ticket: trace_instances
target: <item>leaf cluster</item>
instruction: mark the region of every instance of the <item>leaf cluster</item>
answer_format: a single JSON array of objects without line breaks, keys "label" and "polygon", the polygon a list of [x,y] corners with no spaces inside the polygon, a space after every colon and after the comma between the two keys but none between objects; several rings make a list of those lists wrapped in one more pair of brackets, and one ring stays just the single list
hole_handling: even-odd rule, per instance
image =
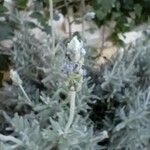
[{"label": "leaf cluster", "polygon": [[136,0],[104,0],[106,1],[100,0],[95,0],[97,1],[93,1],[93,7],[95,11],[96,15],[96,19],[95,20],[97,24],[101,26],[109,21],[115,21],[116,23],[115,29],[113,34],[112,35],[112,40],[113,38],[116,43],[117,41],[115,40],[118,40],[116,35],[120,32],[125,32],[134,28],[135,26],[144,22],[147,22],[149,19],[150,12],[147,6],[150,5],[150,2],[146,0],[142,1]]},{"label": "leaf cluster", "polygon": [[[11,87],[11,92],[15,94],[15,96],[9,97],[9,105],[8,101],[3,104],[7,107],[7,111],[2,108],[2,115],[7,123],[7,126],[1,130],[0,138],[5,135],[8,135],[4,138],[7,140],[1,140],[0,146],[4,150],[33,150],[51,150],[55,149],[60,150],[78,150],[76,149],[85,150],[83,149],[91,150],[100,149],[97,143],[103,139],[107,137],[105,132],[104,136],[101,132],[95,133],[93,129],[93,125],[92,121],[88,118],[88,111],[90,108],[88,104],[93,96],[91,93],[93,87],[89,88],[87,85],[87,79],[85,79],[81,89],[76,95],[76,104],[75,117],[73,122],[70,128],[68,134],[64,132],[65,127],[68,120],[69,112],[69,102],[70,98],[68,94],[69,90],[66,84],[67,78],[68,78],[64,64],[69,61],[65,54],[67,50],[66,46],[60,41],[56,41],[55,49],[55,53],[53,53],[51,42],[51,38],[47,37],[44,42],[41,42],[31,35],[28,27],[24,25],[24,21],[20,26],[21,31],[15,31],[14,42],[14,48],[12,52],[12,58],[15,63],[16,70],[20,76],[21,80],[23,81],[23,85],[24,89],[32,101],[32,105],[28,102],[21,91],[19,87],[14,84],[10,86],[6,86],[6,91]],[[44,88],[40,89],[42,85]]]},{"label": "leaf cluster", "polygon": [[150,125],[150,92],[149,88],[150,78],[150,65],[149,67],[150,59],[150,45],[148,29],[143,29],[148,31],[143,33],[143,37],[139,40],[137,40],[136,44],[124,49],[119,50],[116,56],[109,62],[105,65],[101,67],[100,71],[96,73],[90,75],[92,80],[88,84],[95,83],[96,86],[92,92],[101,98],[97,102],[97,103],[92,106],[91,119],[96,123],[96,129],[101,129],[103,128],[108,130],[110,135],[110,139],[100,144],[107,145],[108,149],[111,150],[121,149],[136,150],[149,149],[149,143],[150,139],[149,135]]}]

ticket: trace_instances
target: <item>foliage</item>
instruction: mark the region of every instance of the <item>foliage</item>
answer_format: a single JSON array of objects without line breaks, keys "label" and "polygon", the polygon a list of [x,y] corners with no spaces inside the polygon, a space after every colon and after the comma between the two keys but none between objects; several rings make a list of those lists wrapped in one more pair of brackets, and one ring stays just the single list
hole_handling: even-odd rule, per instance
[{"label": "foliage", "polygon": [[[57,42],[53,50],[51,41],[50,43],[51,38],[47,35],[45,41],[41,42],[31,35],[27,26],[25,26],[23,21],[20,25],[20,31],[15,31],[14,42],[14,49],[12,53],[13,58],[12,58],[15,63],[16,71],[11,71],[10,74],[13,81],[13,85],[11,85],[11,92],[15,94],[15,97],[9,97],[9,104],[5,102],[7,109],[2,113],[8,125],[9,126],[3,129],[0,135],[1,145],[2,149],[17,150],[28,150],[32,149],[39,150],[50,150],[57,149],[62,150],[73,149],[71,150],[80,149],[94,150],[100,148],[97,143],[107,137],[107,131],[95,133],[93,129],[93,124],[89,118],[87,113],[90,108],[87,104],[91,101],[90,98],[94,96],[91,94],[92,88],[87,87],[87,79],[84,79],[83,84],[79,81],[82,80],[82,75],[80,71],[82,71],[80,62],[77,61],[80,57],[79,52],[75,53],[78,57],[70,57],[71,61],[66,55],[66,53],[71,56],[74,52],[74,48],[77,50],[78,48],[83,50],[83,47],[80,47],[80,43],[76,38],[77,46],[75,47],[71,48],[71,43],[69,50],[61,41]],[[81,84],[80,90],[76,92],[75,102],[76,107],[73,121],[66,130],[66,126],[70,112],[69,104],[71,101],[71,94],[70,87],[75,86],[76,88],[78,82]],[[7,136],[4,135],[9,127],[12,133]],[[77,71],[79,67],[81,70]]]},{"label": "foliage", "polygon": [[[8,19],[0,22],[3,25],[0,30],[4,27],[4,31],[0,36],[4,39],[10,38],[13,32],[13,48],[11,51],[12,60],[15,64],[10,72],[10,76],[12,80],[11,86],[5,83],[0,91],[0,149],[5,150],[98,150],[103,149],[114,150],[146,150],[150,148],[150,89],[149,85],[150,81],[150,53],[149,46],[150,40],[149,29],[145,28],[142,29],[142,35],[141,39],[124,47],[120,48],[114,58],[102,66],[94,72],[84,66],[84,60],[86,51],[83,43],[75,35],[69,43],[56,39],[53,35],[47,19],[41,12],[33,10],[30,17],[37,20],[37,23],[24,20],[18,13],[14,16],[13,21]],[[97,14],[97,18],[100,23],[105,23],[108,19],[117,21],[116,32],[126,31],[132,23],[135,24],[145,19],[146,14],[142,11],[148,6],[144,5],[150,1],[145,0],[142,2],[132,0],[128,1],[104,0],[106,1],[98,0],[94,2],[94,7]],[[32,28],[37,28],[45,32],[45,38],[41,40],[37,39],[31,33]],[[24,9],[27,1],[18,1],[17,5],[19,9]],[[0,7],[1,16],[5,18],[8,11],[4,7]],[[54,1],[54,6],[58,2],[64,2],[63,0]],[[132,18],[132,22],[129,23],[127,17]],[[9,62],[4,62],[0,57],[0,64]],[[46,4],[50,1],[44,1]],[[74,0],[71,2],[79,2]],[[37,2],[43,2],[42,0]]]},{"label": "foliage", "polygon": [[[0,21],[0,34],[1,32],[0,37],[0,41],[4,40],[5,39],[10,39],[13,35],[13,31],[10,24],[9,25],[6,21],[4,22],[5,21]],[[2,5],[0,5],[0,17],[5,17],[6,15],[7,9]]]},{"label": "foliage", "polygon": [[103,128],[108,130],[110,135],[109,141],[103,144],[108,144],[108,150],[123,149],[136,150],[149,149],[149,144],[150,136],[149,138],[150,122],[149,118],[150,112],[150,99],[149,95],[150,93],[149,89],[150,75],[149,59],[150,55],[149,47],[150,45],[148,29],[145,35],[133,45],[127,49],[120,49],[116,57],[110,62],[106,65],[102,67],[100,71],[95,74],[91,75],[92,80],[91,81],[96,84],[93,92],[100,97],[100,101],[93,105],[93,111],[91,115],[92,120],[97,124],[97,128]]},{"label": "foliage", "polygon": [[148,8],[147,7],[149,4],[150,6],[150,1],[146,0],[142,1],[136,0],[119,0],[121,1],[115,0],[104,0],[106,1],[100,0],[95,0],[97,1],[93,1],[93,5],[96,15],[96,21],[98,25],[101,25],[106,23],[106,22],[111,20],[116,22],[116,26],[113,34],[112,35],[112,36],[114,40],[118,37],[115,36],[120,32],[125,32],[132,29],[138,24],[145,22],[148,20],[150,13]]}]

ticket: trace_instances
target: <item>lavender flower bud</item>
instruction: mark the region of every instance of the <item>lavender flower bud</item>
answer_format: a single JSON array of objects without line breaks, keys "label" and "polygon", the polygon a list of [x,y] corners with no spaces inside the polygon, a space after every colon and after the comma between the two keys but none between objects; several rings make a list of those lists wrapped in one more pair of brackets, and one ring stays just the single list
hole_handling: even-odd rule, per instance
[{"label": "lavender flower bud", "polygon": [[12,69],[10,71],[10,76],[14,83],[18,85],[21,85],[22,83],[22,79],[21,81],[20,77],[17,72]]}]

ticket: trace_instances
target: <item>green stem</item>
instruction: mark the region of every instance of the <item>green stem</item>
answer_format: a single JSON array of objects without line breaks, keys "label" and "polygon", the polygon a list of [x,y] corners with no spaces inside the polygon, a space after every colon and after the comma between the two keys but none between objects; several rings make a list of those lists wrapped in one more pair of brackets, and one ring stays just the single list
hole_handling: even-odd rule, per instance
[{"label": "green stem", "polygon": [[53,22],[53,0],[49,0],[49,9],[50,15],[51,27],[52,41],[52,47],[53,53],[55,56],[55,49],[54,51],[55,47],[55,34]]},{"label": "green stem", "polygon": [[30,99],[24,89],[22,85],[20,83],[19,86],[22,92],[30,104],[32,104]]},{"label": "green stem", "polygon": [[71,89],[69,93],[70,97],[70,112],[68,121],[66,125],[65,130],[65,131],[63,132],[68,133],[68,131],[73,121],[75,113],[75,105],[76,91],[73,89],[75,88]]}]

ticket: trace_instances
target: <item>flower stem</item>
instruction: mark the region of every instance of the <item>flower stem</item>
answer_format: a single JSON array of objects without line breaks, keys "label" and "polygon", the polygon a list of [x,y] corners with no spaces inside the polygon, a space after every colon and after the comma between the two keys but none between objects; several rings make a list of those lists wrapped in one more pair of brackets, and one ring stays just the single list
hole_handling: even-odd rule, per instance
[{"label": "flower stem", "polygon": [[52,46],[53,54],[55,54],[54,47],[55,49],[55,32],[54,34],[55,30],[54,32],[53,18],[53,0],[49,0],[49,6],[50,20],[51,27],[52,41]]},{"label": "flower stem", "polygon": [[68,133],[68,131],[73,121],[75,113],[75,105],[76,91],[73,89],[75,88],[72,88],[69,93],[70,97],[70,112],[68,121],[66,125],[65,130],[65,131],[63,132]]},{"label": "flower stem", "polygon": [[22,92],[30,104],[31,104],[31,101],[24,89],[22,85],[20,83],[19,86]]}]

